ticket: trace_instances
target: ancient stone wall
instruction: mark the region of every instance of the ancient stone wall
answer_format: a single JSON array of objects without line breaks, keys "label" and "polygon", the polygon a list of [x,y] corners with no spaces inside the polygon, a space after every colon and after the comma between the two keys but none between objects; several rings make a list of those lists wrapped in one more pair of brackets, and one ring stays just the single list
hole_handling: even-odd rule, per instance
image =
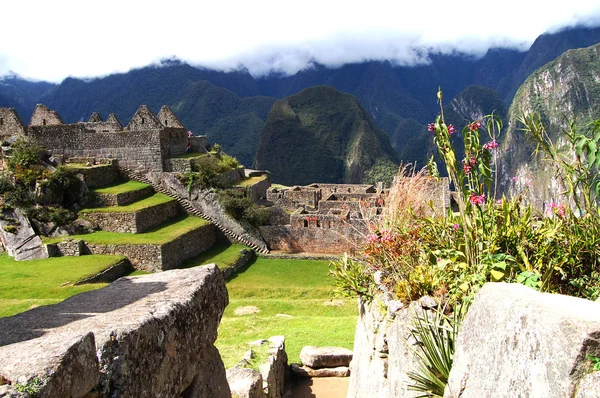
[{"label": "ancient stone wall", "polygon": [[266,175],[265,178],[250,187],[251,197],[256,202],[267,199],[267,191],[271,184],[269,179]]},{"label": "ancient stone wall", "polygon": [[239,168],[230,171],[219,175],[219,180],[222,185],[230,185],[235,183],[241,180],[245,177],[244,173],[244,169],[243,167],[239,167]]},{"label": "ancient stone wall", "polygon": [[79,214],[84,218],[100,228],[100,229],[111,232],[130,233],[134,234],[144,232],[154,227],[163,223],[177,215],[179,208],[177,201],[173,200],[155,206],[149,207],[133,212],[87,212]]},{"label": "ancient stone wall", "polygon": [[97,133],[110,133],[119,131],[123,130],[121,124],[117,121],[108,121],[104,122],[91,122],[81,123],[87,131],[88,130],[93,131]]},{"label": "ancient stone wall", "polygon": [[192,159],[186,158],[166,158],[163,162],[163,171],[168,172],[176,172],[183,173],[188,172],[192,170]]},{"label": "ancient stone wall", "polygon": [[305,205],[316,207],[321,199],[321,192],[319,189],[302,187],[294,187],[286,190],[276,188],[272,188],[267,191],[267,200],[287,210],[294,210]]},{"label": "ancient stone wall", "polygon": [[[119,170],[117,166],[119,164],[115,161],[110,159],[109,163],[105,163],[93,164],[88,167],[79,167],[75,168],[76,172],[82,175],[85,182],[88,188],[93,188],[104,187],[116,183],[120,178]],[[75,161],[79,159],[71,159]]]},{"label": "ancient stone wall", "polygon": [[150,196],[154,192],[151,186],[141,189],[133,191],[122,192],[117,194],[113,194],[95,193],[98,197],[98,205],[107,207],[114,206],[123,206],[129,204],[146,197]]},{"label": "ancient stone wall", "polygon": [[180,155],[185,153],[187,149],[188,140],[188,136],[186,131],[184,128],[166,127],[161,130],[160,134],[161,150],[163,157],[166,157]]},{"label": "ancient stone wall", "polygon": [[24,134],[24,126],[19,116],[13,108],[4,108],[0,107],[0,140],[4,141],[9,137],[13,135],[20,134]]},{"label": "ancient stone wall", "polygon": [[29,126],[41,126],[58,125],[62,125],[63,123],[62,119],[58,113],[49,109],[49,108],[42,104],[37,104],[33,114]]},{"label": "ancient stone wall", "polygon": [[189,139],[191,146],[191,151],[193,152],[197,152],[206,153],[207,141],[207,137],[203,135],[201,136],[193,136],[189,138]]},{"label": "ancient stone wall", "polygon": [[[325,218],[321,218],[320,225],[326,226],[324,227],[316,227],[316,221],[310,221],[312,227],[300,228],[294,228],[289,225],[280,226],[264,226],[260,227],[261,234],[272,251],[281,251],[293,253],[305,252],[326,254],[347,252],[352,253],[360,249],[364,240],[363,233],[350,225],[344,226],[334,225],[332,229],[326,228],[329,224],[324,222]],[[334,219],[330,220],[335,223]]]},{"label": "ancient stone wall", "polygon": [[0,386],[0,395],[21,396],[16,390],[16,383],[32,384],[34,380],[40,381],[38,397],[121,397],[125,398],[150,397],[231,397],[224,366],[215,344],[217,329],[228,300],[224,279],[217,267],[212,265],[119,279],[103,289],[82,293],[55,305],[40,307],[15,316],[0,318],[0,379],[4,385]]},{"label": "ancient stone wall", "polygon": [[323,197],[327,197],[331,194],[340,193],[355,194],[376,193],[376,189],[373,185],[363,184],[332,184],[317,183],[309,185],[309,187],[316,188],[320,189]]},{"label": "ancient stone wall", "polygon": [[134,268],[153,272],[170,269],[177,267],[186,260],[199,254],[205,251],[215,243],[216,239],[216,227],[210,223],[200,228],[191,231],[181,236],[173,241],[162,245],[148,244],[142,245],[120,244],[103,245],[86,242],[85,254],[118,254],[126,256],[134,266]]}]

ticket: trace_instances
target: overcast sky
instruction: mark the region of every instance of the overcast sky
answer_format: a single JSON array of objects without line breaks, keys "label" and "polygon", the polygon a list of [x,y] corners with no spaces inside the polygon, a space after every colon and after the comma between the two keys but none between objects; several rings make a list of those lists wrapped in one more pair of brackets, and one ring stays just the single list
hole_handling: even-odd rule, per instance
[{"label": "overcast sky", "polygon": [[456,50],[480,54],[492,46],[527,48],[542,33],[579,23],[596,26],[600,25],[600,0],[567,0],[554,7],[549,0],[505,0],[501,1],[469,0],[398,0],[394,1],[376,0],[263,0],[163,1],[15,0],[3,2],[0,29],[0,76],[13,72],[24,77],[58,82],[67,76],[92,77],[105,75],[155,63],[162,58],[176,57],[192,64],[221,69],[230,69],[245,65],[255,77],[273,70],[292,74],[307,66],[313,60],[332,66],[366,60],[387,59],[403,64],[424,62],[423,49],[450,51]]}]

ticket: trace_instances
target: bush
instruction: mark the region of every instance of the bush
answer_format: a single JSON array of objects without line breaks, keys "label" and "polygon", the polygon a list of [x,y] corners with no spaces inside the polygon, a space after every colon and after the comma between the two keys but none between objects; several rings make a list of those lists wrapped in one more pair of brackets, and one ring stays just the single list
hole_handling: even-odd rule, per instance
[{"label": "bush", "polygon": [[237,189],[229,189],[218,192],[218,198],[219,202],[223,207],[226,213],[238,221],[246,221],[251,225],[257,227],[265,224],[268,220],[268,210],[254,203],[245,191]]},{"label": "bush", "polygon": [[11,148],[11,157],[7,160],[8,169],[14,172],[19,167],[22,169],[26,169],[33,165],[39,164],[41,158],[44,153],[43,148],[35,141],[29,137],[19,136],[13,144]]}]

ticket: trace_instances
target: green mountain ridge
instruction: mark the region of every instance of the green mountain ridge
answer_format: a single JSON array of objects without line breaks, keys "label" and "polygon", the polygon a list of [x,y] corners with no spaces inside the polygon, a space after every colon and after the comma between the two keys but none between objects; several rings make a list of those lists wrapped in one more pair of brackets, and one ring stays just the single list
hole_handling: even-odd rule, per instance
[{"label": "green mountain ridge", "polygon": [[369,115],[361,106],[356,98],[349,94],[340,92],[329,86],[315,86],[275,102],[262,132],[254,167],[271,170],[273,181],[284,184],[295,185],[303,185],[315,182],[327,183],[373,183],[385,176],[389,180],[397,168],[398,158],[387,137],[375,124]]},{"label": "green mountain ridge", "polygon": [[513,177],[528,184],[536,194],[532,200],[537,201],[558,197],[562,189],[554,178],[551,167],[539,157],[532,157],[534,146],[520,130],[518,119],[524,112],[538,112],[546,126],[548,135],[556,145],[560,145],[564,129],[567,125],[568,120],[575,118],[578,126],[584,127],[589,122],[600,117],[600,43],[588,48],[569,50],[553,61],[536,70],[517,91],[508,113],[509,124],[502,145],[502,155],[503,171],[501,179],[504,191],[516,193],[520,185],[511,183]]}]

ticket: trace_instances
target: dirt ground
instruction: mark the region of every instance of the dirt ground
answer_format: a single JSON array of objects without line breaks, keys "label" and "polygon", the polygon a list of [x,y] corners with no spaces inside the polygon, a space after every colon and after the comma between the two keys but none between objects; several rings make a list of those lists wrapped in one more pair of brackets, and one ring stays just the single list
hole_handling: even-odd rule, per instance
[{"label": "dirt ground", "polygon": [[290,387],[286,393],[284,398],[345,398],[347,394],[350,377],[326,377],[322,378],[296,377],[291,379]]}]

